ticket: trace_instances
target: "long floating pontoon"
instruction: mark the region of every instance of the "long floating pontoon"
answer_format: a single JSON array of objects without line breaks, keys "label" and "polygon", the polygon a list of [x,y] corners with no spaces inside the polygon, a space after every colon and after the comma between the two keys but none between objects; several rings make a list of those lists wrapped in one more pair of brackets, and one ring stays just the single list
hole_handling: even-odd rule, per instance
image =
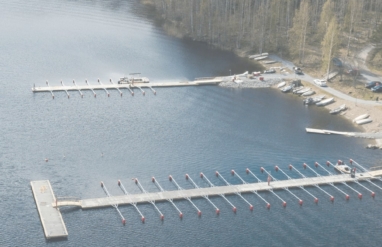
[{"label": "long floating pontoon", "polygon": [[39,87],[33,86],[32,92],[50,92],[54,99],[54,92],[61,91],[66,92],[67,96],[70,96],[68,91],[78,91],[82,98],[83,96],[82,90],[91,90],[93,94],[96,98],[96,94],[94,90],[104,90],[109,97],[110,95],[108,90],[112,89],[117,90],[122,97],[122,93],[121,89],[127,89],[134,96],[133,89],[138,89],[142,92],[143,96],[145,93],[142,88],[148,88],[152,90],[155,95],[157,93],[152,89],[155,87],[177,87],[192,86],[211,85],[215,85],[223,81],[223,79],[217,77],[215,78],[203,78],[192,81],[184,82],[160,82],[140,83],[118,84],[114,83],[111,79],[109,80],[110,84],[102,83],[99,79],[97,82],[98,84],[91,85],[89,81],[85,80],[85,85],[81,84],[77,84],[73,79],[73,85],[69,86],[65,85],[61,80],[61,86],[50,86],[49,82],[45,81],[47,86]]},{"label": "long floating pontoon", "polygon": [[[328,201],[334,202],[334,196],[329,193],[322,185],[326,185],[331,186],[344,195],[347,201],[351,197],[342,189],[336,185],[342,184],[355,193],[359,199],[362,199],[362,194],[353,186],[349,186],[348,183],[355,183],[364,190],[369,191],[374,198],[375,193],[359,181],[363,181],[382,190],[382,188],[371,180],[381,180],[382,173],[382,169],[369,171],[354,161],[350,160],[351,167],[340,161],[335,165],[328,161],[325,166],[315,162],[314,169],[304,163],[302,168],[307,169],[316,174],[316,177],[308,177],[291,165],[288,166],[290,172],[295,172],[301,178],[292,178],[285,172],[276,165],[275,171],[281,173],[288,179],[284,180],[278,180],[268,171],[261,167],[260,171],[268,177],[266,182],[263,181],[250,170],[246,168],[246,174],[255,178],[257,183],[248,183],[238,174],[232,170],[230,174],[241,181],[241,184],[233,185],[228,182],[218,171],[214,174],[219,178],[227,185],[223,186],[216,186],[201,172],[200,176],[208,185],[208,187],[199,187],[187,173],[185,179],[195,187],[192,189],[183,189],[170,174],[169,178],[170,182],[176,186],[177,190],[165,191],[156,179],[152,176],[152,181],[160,191],[158,192],[147,192],[140,183],[137,178],[132,179],[142,192],[141,194],[129,194],[120,180],[118,180],[118,184],[124,195],[116,196],[111,195],[107,189],[105,184],[101,181],[101,186],[107,197],[78,200],[80,199],[55,198],[51,187],[49,181],[32,181],[31,183],[37,206],[46,237],[49,238],[67,236],[67,232],[58,207],[69,206],[79,207],[83,209],[87,209],[105,207],[114,207],[125,225],[126,220],[117,206],[124,205],[133,205],[140,215],[143,223],[145,219],[143,215],[139,210],[137,204],[147,203],[151,203],[158,212],[162,221],[164,216],[155,203],[157,202],[166,201],[170,202],[178,212],[181,219],[183,214],[173,201],[187,199],[197,211],[198,216],[201,216],[201,211],[191,200],[195,198],[205,198],[214,208],[217,215],[221,210],[209,199],[212,197],[221,196],[231,207],[236,214],[236,208],[226,195],[237,195],[247,204],[252,212],[253,206],[248,200],[242,196],[242,193],[252,193],[265,202],[267,209],[270,209],[270,203],[258,192],[269,192],[276,196],[282,203],[282,207],[286,207],[286,201],[279,196],[275,191],[280,190],[286,191],[293,196],[297,200],[299,205],[303,206],[303,200],[290,190],[292,188],[298,188],[314,199],[314,203],[318,203],[318,198],[314,195],[316,192],[306,190],[306,187],[314,187],[328,196]],[[334,174],[326,168],[331,166],[342,174]],[[318,173],[319,169],[329,175],[325,176]],[[363,171],[356,173],[356,167]],[[344,170],[339,167],[348,167]]]}]

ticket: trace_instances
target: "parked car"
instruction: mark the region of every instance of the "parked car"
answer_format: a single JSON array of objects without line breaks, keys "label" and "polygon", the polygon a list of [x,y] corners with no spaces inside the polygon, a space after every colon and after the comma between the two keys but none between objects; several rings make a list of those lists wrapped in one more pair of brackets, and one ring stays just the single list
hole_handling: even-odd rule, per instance
[{"label": "parked car", "polygon": [[326,87],[327,86],[326,81],[327,80],[319,79],[314,79],[314,83],[319,86],[324,87]]},{"label": "parked car", "polygon": [[382,85],[380,84],[376,86],[371,89],[371,91],[376,92],[382,92]]},{"label": "parked car", "polygon": [[367,88],[370,89],[378,85],[381,85],[381,82],[377,81],[372,81],[365,84],[366,89]]},{"label": "parked car", "polygon": [[294,70],[296,74],[301,75],[303,75],[302,69],[298,67],[293,67]]},{"label": "parked car", "polygon": [[266,70],[265,69],[264,74],[276,73],[276,70],[274,69],[268,69],[270,70]]}]

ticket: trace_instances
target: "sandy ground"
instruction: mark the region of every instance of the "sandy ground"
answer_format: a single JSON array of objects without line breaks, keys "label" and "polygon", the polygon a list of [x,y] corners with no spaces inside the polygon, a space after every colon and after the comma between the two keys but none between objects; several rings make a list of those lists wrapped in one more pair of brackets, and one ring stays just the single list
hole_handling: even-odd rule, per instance
[{"label": "sandy ground", "polygon": [[[328,109],[328,115],[330,110],[338,107],[343,104],[346,104],[347,110],[337,115],[336,117],[343,117],[349,120],[355,125],[360,128],[360,132],[375,133],[382,133],[382,101],[380,106],[376,106],[366,105],[355,102],[349,102],[343,99],[330,95],[326,92],[322,91],[319,87],[309,84],[306,82],[301,82],[305,85],[310,85],[308,86],[315,89],[316,95],[324,94],[328,96],[325,98],[334,97],[335,102],[324,107]],[[369,114],[371,119],[373,120],[371,123],[360,125],[353,123],[353,119],[361,115],[365,114],[365,113]],[[376,139],[374,143],[372,139],[370,141],[371,144],[376,144],[382,147],[382,139]]]}]

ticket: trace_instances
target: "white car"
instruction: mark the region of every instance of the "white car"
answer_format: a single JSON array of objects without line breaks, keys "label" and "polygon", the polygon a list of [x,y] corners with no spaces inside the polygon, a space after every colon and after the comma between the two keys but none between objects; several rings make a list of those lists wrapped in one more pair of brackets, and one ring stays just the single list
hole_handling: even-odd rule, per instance
[{"label": "white car", "polygon": [[315,79],[314,82],[315,84],[322,87],[326,87],[327,86],[326,81],[326,80],[319,79]]}]

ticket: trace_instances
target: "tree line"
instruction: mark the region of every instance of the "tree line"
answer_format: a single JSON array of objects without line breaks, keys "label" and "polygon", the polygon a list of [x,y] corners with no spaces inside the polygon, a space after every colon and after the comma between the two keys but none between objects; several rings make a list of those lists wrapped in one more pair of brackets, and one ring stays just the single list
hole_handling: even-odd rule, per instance
[{"label": "tree line", "polygon": [[306,57],[313,50],[321,56],[321,65],[323,71],[327,68],[331,58],[337,55],[340,49],[348,56],[352,56],[357,49],[356,44],[369,41],[381,43],[382,29],[381,20],[382,0],[144,0],[144,2],[153,5],[164,21],[167,27],[177,34],[197,40],[206,42],[214,46],[225,49],[248,51],[255,53],[271,52],[286,56],[296,60],[303,65]]}]

